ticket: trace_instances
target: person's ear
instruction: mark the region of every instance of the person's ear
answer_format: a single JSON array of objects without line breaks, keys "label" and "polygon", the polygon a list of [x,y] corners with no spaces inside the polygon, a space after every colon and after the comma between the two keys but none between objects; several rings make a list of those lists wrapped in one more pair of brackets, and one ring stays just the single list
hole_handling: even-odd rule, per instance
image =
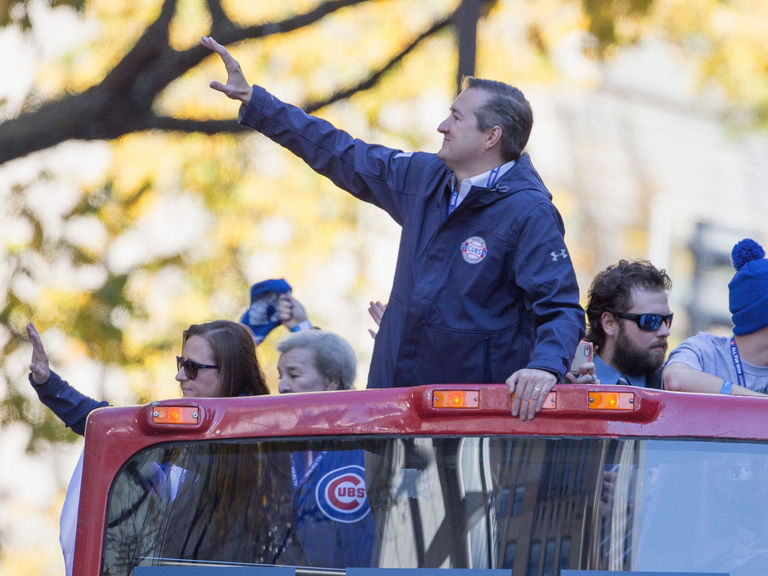
[{"label": "person's ear", "polygon": [[615,317],[611,312],[606,311],[601,314],[601,323],[604,333],[608,336],[615,336],[618,331],[618,325],[617,321]]},{"label": "person's ear", "polygon": [[489,129],[488,134],[486,138],[486,148],[490,149],[500,143],[502,135],[502,129],[498,125],[494,125],[493,127]]}]

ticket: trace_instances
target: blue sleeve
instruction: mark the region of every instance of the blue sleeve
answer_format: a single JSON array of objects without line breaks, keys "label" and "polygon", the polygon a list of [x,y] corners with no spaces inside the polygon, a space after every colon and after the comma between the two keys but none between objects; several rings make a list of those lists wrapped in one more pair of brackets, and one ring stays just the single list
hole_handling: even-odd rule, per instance
[{"label": "blue sleeve", "polygon": [[55,372],[51,371],[48,381],[39,385],[34,382],[30,374],[29,379],[41,402],[46,406],[70,428],[79,435],[84,435],[86,420],[89,413],[94,409],[108,406],[108,403],[103,401],[99,402],[81,393],[64,381]]},{"label": "blue sleeve", "polygon": [[585,335],[585,313],[579,302],[579,288],[571,259],[564,241],[564,228],[561,217],[552,203],[547,201],[537,203],[531,210],[517,240],[517,252],[514,256],[516,280],[523,292],[528,295],[535,318],[535,342],[530,361],[526,367],[548,371],[557,375],[558,381],[562,382],[580,340]]},{"label": "blue sleeve", "polygon": [[424,167],[413,168],[413,162],[426,165],[438,162],[435,155],[423,153],[407,153],[380,145],[369,144],[352,136],[323,119],[306,113],[298,107],[282,102],[259,86],[254,86],[252,97],[248,105],[240,108],[239,123],[256,130],[301,158],[315,171],[328,178],[338,187],[349,192],[360,199],[384,209],[398,224],[402,224],[408,212],[408,207],[418,193],[407,184],[410,172],[420,173]]}]

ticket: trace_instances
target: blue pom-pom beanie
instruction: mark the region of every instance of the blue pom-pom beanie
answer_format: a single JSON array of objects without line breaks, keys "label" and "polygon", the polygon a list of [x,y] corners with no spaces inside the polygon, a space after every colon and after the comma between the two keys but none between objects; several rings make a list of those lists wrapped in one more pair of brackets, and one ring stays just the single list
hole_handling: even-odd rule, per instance
[{"label": "blue pom-pom beanie", "polygon": [[731,259],[736,272],[729,284],[729,305],[734,326],[733,333],[737,335],[749,334],[768,326],[768,261],[765,257],[765,251],[758,243],[751,239],[747,238],[737,243],[732,250]]}]

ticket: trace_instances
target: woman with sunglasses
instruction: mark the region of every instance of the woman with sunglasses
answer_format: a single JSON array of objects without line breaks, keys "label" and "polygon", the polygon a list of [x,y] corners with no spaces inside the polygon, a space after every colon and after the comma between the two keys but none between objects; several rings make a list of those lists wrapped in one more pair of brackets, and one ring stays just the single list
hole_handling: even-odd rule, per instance
[{"label": "woman with sunglasses", "polygon": [[[226,397],[264,395],[269,393],[264,377],[256,356],[254,341],[248,329],[242,324],[226,320],[219,320],[201,324],[193,324],[183,332],[182,355],[177,357],[177,378],[183,397]],[[42,403],[52,410],[65,424],[78,434],[83,435],[88,414],[94,409],[109,405],[82,394],[52,371],[41,338],[34,325],[31,321],[26,328],[33,347],[29,379]],[[82,453],[68,488],[60,523],[60,541],[65,561],[67,575],[71,575],[82,469]]]},{"label": "woman with sunglasses", "polygon": [[[227,397],[269,394],[256,354],[254,342],[247,328],[239,323],[226,320],[219,320],[201,324],[193,324],[183,333],[182,355],[177,357],[177,378],[183,397]],[[82,436],[88,414],[94,409],[109,405],[105,402],[95,400],[79,392],[50,369],[49,361],[39,334],[31,321],[27,326],[27,332],[33,347],[29,379],[42,403],[52,410],[65,424]]]}]

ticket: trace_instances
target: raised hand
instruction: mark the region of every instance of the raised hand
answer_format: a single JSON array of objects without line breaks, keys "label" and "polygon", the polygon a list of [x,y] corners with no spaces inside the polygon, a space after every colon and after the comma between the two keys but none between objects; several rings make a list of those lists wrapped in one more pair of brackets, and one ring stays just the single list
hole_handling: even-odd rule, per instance
[{"label": "raised hand", "polygon": [[308,317],[302,304],[289,293],[280,295],[277,307],[278,315],[280,322],[290,329],[294,328],[303,322],[308,321]]},{"label": "raised hand", "polygon": [[26,327],[27,333],[33,348],[30,366],[30,371],[34,382],[41,385],[47,382],[50,376],[50,372],[49,361],[40,336],[33,323],[29,322]]},{"label": "raised hand", "polygon": [[252,88],[246,79],[239,64],[232,56],[226,48],[210,36],[203,36],[201,39],[201,45],[218,54],[221,58],[225,66],[228,75],[226,84],[216,81],[210,81],[209,86],[213,89],[222,92],[231,99],[238,100],[246,104],[250,101],[252,93]]}]

